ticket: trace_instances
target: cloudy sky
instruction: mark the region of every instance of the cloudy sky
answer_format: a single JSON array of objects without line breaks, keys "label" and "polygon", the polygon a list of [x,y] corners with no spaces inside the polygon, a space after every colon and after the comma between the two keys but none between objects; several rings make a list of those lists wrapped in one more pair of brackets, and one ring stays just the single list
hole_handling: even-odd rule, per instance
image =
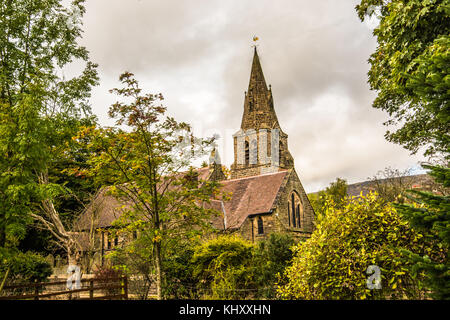
[{"label": "cloudy sky", "polygon": [[313,192],[327,185],[337,177],[345,178],[350,183],[362,181],[388,166],[402,170],[416,166],[421,157],[411,155],[400,147],[384,140],[386,113],[370,107],[376,93],[370,91],[367,82],[368,58],[376,46],[371,23],[361,23],[353,9],[358,1],[348,0],[282,0],[278,1],[258,0],[177,0],[89,0],[83,21],[85,33],[81,42],[91,52],[91,60],[99,64],[101,84],[95,88],[92,100],[93,110],[103,125],[112,125],[113,121],[107,118],[107,109],[117,99],[107,91],[119,85],[118,76],[124,71],[133,72],[146,92],[163,93],[170,114],[178,120],[192,124],[197,135],[205,137],[217,133],[221,136],[220,145],[222,162],[229,166],[233,160],[231,135],[239,129],[243,111],[244,91],[247,90],[253,53],[252,40],[253,34],[259,37],[258,51],[266,80],[272,87],[275,107],[281,127],[289,137],[289,148],[295,160],[296,170],[307,192]]}]

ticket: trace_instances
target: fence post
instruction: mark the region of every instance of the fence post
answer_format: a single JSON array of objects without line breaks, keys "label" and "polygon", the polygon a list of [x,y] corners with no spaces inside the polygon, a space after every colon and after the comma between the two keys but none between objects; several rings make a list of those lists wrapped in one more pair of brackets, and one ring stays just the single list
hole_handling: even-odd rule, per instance
[{"label": "fence post", "polygon": [[93,290],[94,284],[94,280],[92,279],[90,279],[90,285],[89,298],[92,299],[93,299],[93,294],[94,292],[93,293],[94,288]]},{"label": "fence post", "polygon": [[128,282],[126,274],[124,277],[123,275],[123,281],[122,283],[124,291],[124,299],[127,300],[128,300]]},{"label": "fence post", "polygon": [[34,295],[34,300],[39,300],[39,283],[38,285],[37,280],[35,280],[35,288],[34,292],[35,296]]}]

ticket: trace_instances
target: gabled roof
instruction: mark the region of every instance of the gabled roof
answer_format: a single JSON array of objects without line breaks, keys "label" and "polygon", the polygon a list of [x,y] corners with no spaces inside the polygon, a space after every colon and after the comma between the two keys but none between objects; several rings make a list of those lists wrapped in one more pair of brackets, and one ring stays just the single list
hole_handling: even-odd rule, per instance
[{"label": "gabled roof", "polygon": [[250,215],[266,213],[270,212],[274,206],[275,200],[289,171],[281,171],[279,172],[271,173],[236,179],[221,181],[223,192],[232,193],[231,200],[223,202],[224,211],[225,229],[239,228],[247,217]]},{"label": "gabled roof", "polygon": [[[76,224],[78,229],[83,230],[87,230],[91,227],[91,223],[93,222],[95,228],[104,228],[112,226],[112,223],[121,216],[123,212],[121,208],[131,208],[132,206],[131,201],[126,203],[119,201],[114,197],[108,194],[109,188],[107,187],[102,189],[92,201],[89,205],[87,209],[81,215],[79,219]],[[94,218],[96,220],[91,222],[93,211],[95,211]]]}]

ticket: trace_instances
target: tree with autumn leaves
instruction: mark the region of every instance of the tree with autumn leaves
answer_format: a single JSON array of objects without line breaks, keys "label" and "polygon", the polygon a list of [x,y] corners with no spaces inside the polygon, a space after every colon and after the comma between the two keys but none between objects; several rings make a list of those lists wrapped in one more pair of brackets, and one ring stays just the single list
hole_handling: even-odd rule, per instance
[{"label": "tree with autumn leaves", "polygon": [[[84,141],[88,140],[88,149],[91,153],[88,169],[81,169],[79,173],[93,178],[99,185],[107,187],[107,192],[123,202],[132,205],[121,207],[123,214],[113,223],[117,234],[127,235],[138,234],[139,241],[131,242],[126,248],[128,254],[150,262],[156,278],[157,298],[162,299],[163,272],[162,267],[164,256],[163,252],[170,242],[181,242],[196,238],[211,228],[209,221],[213,214],[219,214],[207,205],[212,198],[220,196],[217,182],[199,179],[197,172],[190,167],[194,159],[205,155],[212,141],[194,137],[188,124],[176,121],[172,118],[165,115],[166,109],[159,103],[163,98],[161,94],[143,94],[133,74],[126,72],[120,76],[120,81],[124,84],[124,88],[116,88],[110,91],[119,95],[125,100],[112,104],[108,114],[116,120],[116,126],[107,128],[87,127],[74,139]],[[146,245],[138,246],[143,240]]]}]

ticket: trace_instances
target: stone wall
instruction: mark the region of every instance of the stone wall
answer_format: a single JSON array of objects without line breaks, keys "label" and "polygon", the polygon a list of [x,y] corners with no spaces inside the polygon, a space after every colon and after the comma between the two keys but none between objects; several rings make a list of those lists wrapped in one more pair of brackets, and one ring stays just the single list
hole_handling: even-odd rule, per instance
[{"label": "stone wall", "polygon": [[[253,242],[267,238],[272,232],[289,232],[294,238],[301,239],[309,238],[314,229],[314,212],[304,189],[294,169],[293,168],[278,195],[271,213],[249,216],[243,223],[238,231],[241,236],[246,239]],[[301,223],[300,227],[294,227],[289,225],[288,210],[288,202],[290,194],[295,191],[299,195],[303,208],[301,216]],[[264,234],[258,234],[258,226],[257,221],[260,216],[263,222]]]}]

